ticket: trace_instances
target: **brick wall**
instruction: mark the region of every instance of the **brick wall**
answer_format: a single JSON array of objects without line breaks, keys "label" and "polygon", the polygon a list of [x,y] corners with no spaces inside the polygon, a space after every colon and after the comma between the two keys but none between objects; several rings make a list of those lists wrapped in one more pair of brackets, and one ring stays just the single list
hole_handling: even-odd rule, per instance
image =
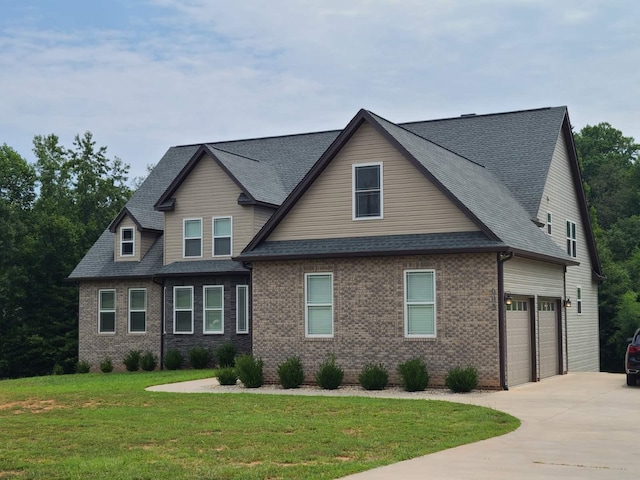
[{"label": "brick wall", "polygon": [[[79,294],[79,359],[90,363],[92,371],[99,371],[99,365],[107,357],[112,358],[115,370],[124,370],[123,359],[130,350],[150,351],[160,359],[160,338],[162,291],[161,287],[149,279],[144,280],[110,281],[84,281],[80,283]],[[128,293],[130,288],[146,288],[147,298],[146,333],[128,333]],[[98,333],[98,292],[102,289],[116,289],[116,312],[115,333]]]},{"label": "brick wall", "polygon": [[[345,370],[345,383],[357,383],[357,376],[366,363],[383,363],[390,372],[390,381],[398,382],[396,371],[397,364],[417,356],[424,359],[431,377],[430,386],[443,385],[446,372],[450,367],[472,365],[478,368],[481,386],[499,388],[499,360],[496,258],[494,254],[468,254],[463,255],[412,256],[296,261],[259,262],[253,263],[253,353],[264,360],[266,381],[277,382],[276,366],[289,356],[298,355],[305,366],[306,380],[311,383],[318,366],[329,353],[335,353],[337,361]],[[404,273],[405,269],[434,269],[436,273],[436,338],[404,338]],[[304,274],[311,272],[334,272],[334,337],[329,339],[305,338],[305,307]]]}]

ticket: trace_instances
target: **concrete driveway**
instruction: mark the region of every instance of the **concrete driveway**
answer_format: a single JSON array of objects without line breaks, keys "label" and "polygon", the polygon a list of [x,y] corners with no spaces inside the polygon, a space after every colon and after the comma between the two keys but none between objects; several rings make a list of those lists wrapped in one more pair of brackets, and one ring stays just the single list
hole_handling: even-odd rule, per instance
[{"label": "concrete driveway", "polygon": [[624,375],[600,373],[572,373],[482,396],[468,397],[457,395],[454,401],[481,405],[507,412],[519,418],[523,424],[515,431],[503,436],[455,448],[346,477],[353,480],[427,479],[619,479],[636,477],[640,471],[640,459],[635,441],[640,435],[640,387],[626,387]]}]

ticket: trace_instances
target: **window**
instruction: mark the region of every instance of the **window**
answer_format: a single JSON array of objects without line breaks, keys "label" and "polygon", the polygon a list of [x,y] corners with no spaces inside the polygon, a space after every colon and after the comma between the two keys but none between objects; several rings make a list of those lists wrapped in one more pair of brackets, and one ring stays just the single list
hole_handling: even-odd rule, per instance
[{"label": "window", "polygon": [[305,315],[305,331],[307,336],[312,337],[333,337],[333,273],[310,273],[305,275],[305,294],[306,298]]},{"label": "window", "polygon": [[134,243],[135,239],[134,228],[130,227],[124,227],[120,229],[120,256],[134,256]]},{"label": "window", "polygon": [[552,214],[549,212],[547,212],[547,222],[546,224],[547,234],[550,235],[552,234]]},{"label": "window", "polygon": [[567,234],[566,232],[567,240],[567,254],[572,257],[577,258],[577,243],[576,224],[568,220],[566,221],[567,228]]},{"label": "window", "polygon": [[404,303],[405,331],[405,336],[412,337],[436,337],[435,288],[435,271],[431,270],[407,270],[405,273],[405,299]]},{"label": "window", "polygon": [[581,287],[577,287],[577,296],[576,294],[577,300],[577,314],[581,315],[582,313],[582,291]]},{"label": "window", "polygon": [[98,333],[115,333],[116,302],[116,290],[99,290],[99,310]]},{"label": "window", "polygon": [[506,310],[509,311],[527,311],[528,307],[528,303],[527,301],[519,300],[512,300],[512,304],[510,305],[506,305]]},{"label": "window", "polygon": [[375,164],[369,164],[353,165],[353,219],[378,219],[383,217],[383,175],[382,162]]},{"label": "window", "polygon": [[203,333],[208,334],[220,334],[224,333],[223,303],[224,287],[220,285],[218,286],[203,286]]},{"label": "window", "polygon": [[213,217],[213,256],[230,256],[232,253],[232,217],[219,217],[217,218]]},{"label": "window", "polygon": [[202,219],[184,219],[184,257],[202,257]]},{"label": "window", "polygon": [[193,287],[180,287],[176,286],[174,289],[174,333],[185,334],[193,333]]},{"label": "window", "polygon": [[146,333],[146,316],[147,300],[146,289],[129,289],[129,333]]},{"label": "window", "polygon": [[249,333],[249,293],[247,285],[236,285],[236,320],[237,324],[236,329],[237,333],[242,334]]},{"label": "window", "polygon": [[538,311],[553,312],[555,311],[555,307],[556,305],[554,301],[538,301]]}]

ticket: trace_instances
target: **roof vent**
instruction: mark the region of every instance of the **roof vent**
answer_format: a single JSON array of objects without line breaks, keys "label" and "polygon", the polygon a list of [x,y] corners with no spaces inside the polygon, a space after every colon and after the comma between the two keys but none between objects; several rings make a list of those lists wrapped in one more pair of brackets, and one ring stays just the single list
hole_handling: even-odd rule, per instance
[{"label": "roof vent", "polygon": [[466,114],[462,114],[461,117],[469,117],[476,116],[476,113],[470,113]]}]

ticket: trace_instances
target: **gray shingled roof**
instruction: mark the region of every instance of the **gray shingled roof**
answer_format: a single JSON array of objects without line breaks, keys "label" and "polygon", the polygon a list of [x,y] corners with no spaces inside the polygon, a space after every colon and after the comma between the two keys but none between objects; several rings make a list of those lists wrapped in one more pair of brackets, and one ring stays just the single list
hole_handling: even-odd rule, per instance
[{"label": "gray shingled roof", "polygon": [[197,274],[216,274],[239,273],[246,273],[250,272],[247,268],[243,267],[241,263],[233,260],[202,260],[198,261],[187,261],[175,262],[160,268],[157,273],[160,276],[184,275]]}]

